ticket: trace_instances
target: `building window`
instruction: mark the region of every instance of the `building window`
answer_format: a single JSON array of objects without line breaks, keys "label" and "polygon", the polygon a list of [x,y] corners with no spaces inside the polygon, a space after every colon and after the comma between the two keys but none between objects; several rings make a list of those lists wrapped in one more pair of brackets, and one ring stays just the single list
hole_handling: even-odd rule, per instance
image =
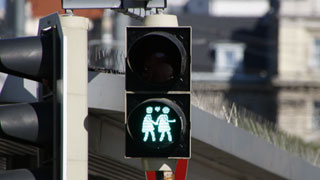
[{"label": "building window", "polygon": [[214,60],[213,67],[213,71],[216,73],[227,73],[232,74],[237,73],[241,73],[243,68],[243,61],[245,45],[241,43],[212,43],[211,45],[210,43],[210,48],[213,53],[212,54]]},{"label": "building window", "polygon": [[311,69],[320,71],[320,38],[317,38],[313,40],[312,49],[312,53],[311,57],[310,66]]},{"label": "building window", "polygon": [[320,130],[320,101],[315,101],[313,105],[312,123],[312,129],[315,130]]},{"label": "building window", "polygon": [[225,58],[228,66],[229,64],[230,68],[234,68],[233,69],[237,67],[238,65],[237,60],[235,55],[235,51],[233,50],[229,50],[225,51]]}]

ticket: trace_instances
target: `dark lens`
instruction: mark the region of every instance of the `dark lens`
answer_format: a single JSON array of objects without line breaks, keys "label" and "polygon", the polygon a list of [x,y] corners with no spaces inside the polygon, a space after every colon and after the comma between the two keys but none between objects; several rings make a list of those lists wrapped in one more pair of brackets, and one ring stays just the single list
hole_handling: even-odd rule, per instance
[{"label": "dark lens", "polygon": [[138,41],[136,45],[131,50],[129,56],[130,62],[133,66],[134,70],[145,80],[149,82],[156,83],[163,83],[171,80],[178,76],[180,72],[181,64],[181,54],[179,48],[171,40],[164,36],[156,35],[149,35]]},{"label": "dark lens", "polygon": [[175,60],[174,57],[166,47],[162,47],[158,46],[157,48],[152,49],[148,49],[149,52],[146,52],[146,56],[142,59],[144,68],[142,74],[142,76],[145,80],[157,83],[160,83],[168,81],[174,78],[175,74],[174,73],[174,61],[178,61],[177,59]]}]

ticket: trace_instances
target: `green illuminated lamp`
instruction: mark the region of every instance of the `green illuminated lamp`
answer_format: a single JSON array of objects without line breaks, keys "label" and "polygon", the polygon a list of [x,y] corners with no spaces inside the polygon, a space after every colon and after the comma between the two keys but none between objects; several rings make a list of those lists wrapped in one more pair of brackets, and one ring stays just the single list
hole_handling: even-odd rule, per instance
[{"label": "green illuminated lamp", "polygon": [[159,149],[168,147],[178,141],[182,134],[185,118],[181,109],[175,104],[171,101],[167,99],[163,98],[157,99],[150,99],[139,104],[130,114],[127,128],[132,139],[150,148]]},{"label": "green illuminated lamp", "polygon": [[[157,126],[157,132],[161,134],[159,140],[160,143],[164,140],[166,133],[168,138],[168,142],[172,142],[172,135],[171,130],[170,123],[175,123],[176,121],[175,119],[171,120],[169,120],[168,113],[170,112],[170,108],[166,106],[165,105],[162,109],[162,114],[161,114],[157,117],[156,122],[152,119],[153,106],[148,106],[146,109],[146,114],[143,120],[142,127],[142,133],[145,133],[143,140],[145,142],[147,142],[149,134],[151,134],[153,143],[154,142],[156,142],[155,131]],[[154,108],[156,112],[159,112],[161,108],[162,107],[158,106]]]}]

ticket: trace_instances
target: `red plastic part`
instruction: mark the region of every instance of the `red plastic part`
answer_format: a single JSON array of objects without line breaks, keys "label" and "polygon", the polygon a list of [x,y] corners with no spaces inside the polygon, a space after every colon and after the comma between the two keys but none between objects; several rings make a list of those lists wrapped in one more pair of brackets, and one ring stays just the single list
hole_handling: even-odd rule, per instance
[{"label": "red plastic part", "polygon": [[188,164],[188,160],[186,159],[179,159],[177,163],[177,165],[175,173],[175,180],[186,180],[187,170]]},{"label": "red plastic part", "polygon": [[[175,180],[186,180],[187,173],[188,161],[187,159],[179,159],[177,163],[175,174]],[[156,171],[146,171],[146,174],[147,180],[156,180]]]},{"label": "red plastic part", "polygon": [[156,180],[156,172],[154,171],[146,171],[146,174],[147,180]]}]

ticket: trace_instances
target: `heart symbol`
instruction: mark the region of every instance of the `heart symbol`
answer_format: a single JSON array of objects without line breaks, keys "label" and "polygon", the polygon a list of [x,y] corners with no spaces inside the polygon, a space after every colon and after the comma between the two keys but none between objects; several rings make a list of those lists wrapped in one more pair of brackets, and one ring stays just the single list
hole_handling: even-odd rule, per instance
[{"label": "heart symbol", "polygon": [[155,111],[158,112],[159,112],[161,108],[158,106],[159,107],[155,107]]}]

